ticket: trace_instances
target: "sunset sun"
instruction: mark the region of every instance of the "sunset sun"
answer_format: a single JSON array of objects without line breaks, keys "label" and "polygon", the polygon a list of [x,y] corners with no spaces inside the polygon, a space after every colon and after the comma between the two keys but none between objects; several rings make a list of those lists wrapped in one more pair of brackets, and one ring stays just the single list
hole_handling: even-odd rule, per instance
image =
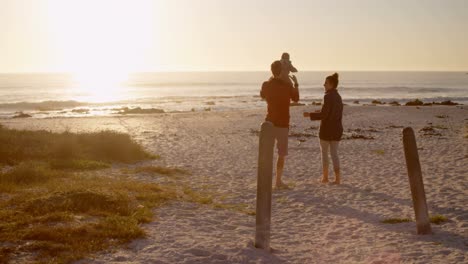
[{"label": "sunset sun", "polygon": [[78,89],[90,95],[92,101],[99,101],[114,98],[112,94],[117,92],[121,84],[127,79],[130,72],[137,71],[143,63],[148,49],[154,45],[155,32],[152,21],[152,13],[153,4],[151,0],[129,1],[112,1],[108,0],[92,1],[88,0],[75,1],[49,0],[48,12],[51,34],[55,44],[55,51],[61,58],[64,70],[71,73]]}]

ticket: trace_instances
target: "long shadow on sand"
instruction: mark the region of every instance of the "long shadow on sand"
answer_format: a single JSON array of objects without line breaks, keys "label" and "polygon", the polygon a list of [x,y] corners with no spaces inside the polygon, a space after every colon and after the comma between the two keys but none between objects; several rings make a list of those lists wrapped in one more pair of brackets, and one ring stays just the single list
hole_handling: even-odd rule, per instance
[{"label": "long shadow on sand", "polygon": [[[432,242],[436,244],[442,243],[444,246],[465,251],[468,249],[468,237],[462,235],[456,234],[443,230],[432,224],[434,235],[424,236],[416,235],[415,229],[416,231],[415,223],[411,223],[414,227],[413,232],[409,231],[408,228],[402,228],[397,225],[392,225],[380,223],[384,216],[376,214],[358,210],[350,207],[341,205],[344,202],[329,197],[317,196],[315,189],[329,187],[327,186],[320,186],[322,187],[311,188],[300,190],[294,190],[290,191],[293,195],[289,195],[290,202],[299,202],[303,203],[305,207],[314,207],[318,204],[326,204],[331,206],[330,208],[324,209],[317,208],[317,213],[328,214],[332,214],[356,219],[363,222],[371,224],[377,227],[385,229],[392,232],[396,232],[409,238],[412,242],[421,241]],[[372,193],[349,186],[343,185],[333,188],[341,188],[353,192],[360,191],[379,199],[385,199],[406,205],[411,204],[411,201],[399,198],[392,197],[388,195],[380,193]]]},{"label": "long shadow on sand", "polygon": [[[411,199],[407,199],[391,196],[385,193],[375,192],[349,185],[344,184],[340,186],[340,188],[347,189],[353,193],[357,193],[378,201],[388,201],[400,204],[404,206],[408,206],[413,207]],[[428,200],[427,202],[428,204],[429,210],[435,213],[440,214],[448,215],[452,217],[457,216],[468,216],[468,211],[462,209],[452,208],[440,207]],[[409,191],[409,185],[408,187],[408,193]],[[411,194],[408,194],[409,198]]]}]

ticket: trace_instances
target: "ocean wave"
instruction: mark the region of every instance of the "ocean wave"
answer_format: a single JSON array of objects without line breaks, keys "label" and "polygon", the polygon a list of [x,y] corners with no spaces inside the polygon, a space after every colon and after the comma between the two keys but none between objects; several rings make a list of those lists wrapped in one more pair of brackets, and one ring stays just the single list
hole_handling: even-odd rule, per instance
[{"label": "ocean wave", "polygon": [[66,101],[52,101],[30,102],[26,102],[6,103],[0,104],[0,109],[24,110],[41,110],[45,111],[56,110],[60,110],[66,108],[72,108],[89,105],[90,103],[74,101],[75,100],[70,100]]},{"label": "ocean wave", "polygon": [[[339,90],[347,91],[362,92],[370,92],[378,90],[378,92],[382,92],[382,90],[388,90],[388,92],[400,92],[423,93],[430,93],[451,92],[468,92],[468,88],[463,88],[455,87],[457,88],[443,87],[445,88],[437,87],[422,87],[400,86],[374,86],[370,87],[356,86],[339,86]],[[323,90],[323,86],[308,86],[304,85],[302,89]]]},{"label": "ocean wave", "polygon": [[454,102],[463,103],[467,103],[468,101],[468,97],[446,97],[442,96],[434,97],[427,97],[421,96],[417,97],[413,96],[403,97],[405,98],[399,97],[393,97],[371,96],[367,96],[365,97],[345,97],[344,96],[343,101],[347,102],[351,102],[356,100],[364,102],[369,102],[373,100],[377,100],[384,101],[388,102],[395,101],[402,103],[418,99],[426,103],[438,102],[447,101],[449,100]]}]

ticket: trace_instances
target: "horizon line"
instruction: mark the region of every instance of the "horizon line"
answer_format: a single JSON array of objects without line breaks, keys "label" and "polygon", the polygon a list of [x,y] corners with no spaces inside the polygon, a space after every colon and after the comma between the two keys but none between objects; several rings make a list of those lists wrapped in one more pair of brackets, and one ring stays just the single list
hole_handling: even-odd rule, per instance
[{"label": "horizon line", "polygon": [[[468,70],[317,70],[309,69],[307,70],[301,70],[298,72],[340,72],[366,72],[371,73],[376,72],[386,72],[403,73],[408,72],[421,73],[425,72],[428,73],[432,72],[443,73],[464,73],[468,74]],[[165,71],[134,71],[128,72],[129,75],[134,74],[159,73],[252,73],[259,72],[257,73],[271,72],[268,70],[183,70]],[[75,72],[67,71],[6,71],[4,72],[0,72],[0,75],[13,74],[75,74]]]}]

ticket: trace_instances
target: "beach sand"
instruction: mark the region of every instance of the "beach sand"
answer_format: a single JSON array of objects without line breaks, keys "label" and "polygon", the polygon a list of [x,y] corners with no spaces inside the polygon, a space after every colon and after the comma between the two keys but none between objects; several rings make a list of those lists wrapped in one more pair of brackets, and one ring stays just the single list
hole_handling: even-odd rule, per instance
[{"label": "beach sand", "polygon": [[[353,133],[373,137],[374,139],[345,139],[341,142],[339,151],[342,167],[342,186],[322,185],[317,182],[321,175],[317,123],[301,117],[303,111],[318,110],[318,106],[292,107],[291,134],[284,179],[292,188],[273,192],[271,253],[254,248],[255,217],[238,210],[216,208],[211,205],[176,202],[156,210],[154,222],[144,225],[148,237],[134,241],[127,246],[103,252],[81,263],[468,263],[468,107],[433,106],[429,107],[345,106],[343,121],[347,138]],[[87,118],[27,119],[0,120],[4,126],[22,129],[45,129],[55,131],[92,131],[110,129],[128,133],[153,153],[161,155],[162,159],[145,163],[175,166],[189,170],[192,174],[181,178],[180,182],[203,192],[209,193],[224,203],[244,206],[249,210],[255,210],[258,140],[257,132],[264,118],[265,109],[228,112],[202,112]],[[432,226],[434,235],[417,236],[415,223],[383,224],[382,220],[393,218],[414,218],[411,197],[402,145],[401,132],[404,126],[413,126],[416,135],[430,215],[440,214],[448,218],[448,222]],[[153,181],[150,176],[136,175],[141,181]],[[433,130],[419,131],[431,125]]]}]

